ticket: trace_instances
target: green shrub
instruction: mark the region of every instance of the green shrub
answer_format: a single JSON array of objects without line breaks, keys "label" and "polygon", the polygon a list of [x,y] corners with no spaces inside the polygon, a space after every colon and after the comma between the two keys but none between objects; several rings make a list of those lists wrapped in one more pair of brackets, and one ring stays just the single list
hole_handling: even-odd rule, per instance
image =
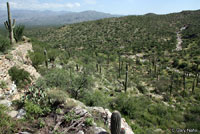
[{"label": "green shrub", "polygon": [[165,92],[167,92],[169,89],[170,82],[168,78],[166,77],[161,77],[159,80],[154,83],[155,85],[156,92],[160,93]]},{"label": "green shrub", "polygon": [[51,70],[44,76],[46,83],[48,87],[66,87],[69,83],[69,73],[67,71],[59,69],[55,69]]},{"label": "green shrub", "polygon": [[65,102],[68,97],[67,93],[61,90],[57,89],[52,89],[54,90],[50,90],[47,92],[47,96],[51,103],[52,104],[56,106],[58,106],[60,104],[66,103]]},{"label": "green shrub", "polygon": [[145,87],[139,84],[137,84],[136,88],[143,94],[145,94],[147,91]]},{"label": "green shrub", "polygon": [[30,75],[31,74],[23,69],[20,69],[15,66],[11,68],[10,68],[8,72],[11,77],[12,81],[14,81],[17,86],[17,87],[22,88],[26,86],[31,83]]},{"label": "green shrub", "polygon": [[64,118],[66,122],[70,122],[74,120],[76,120],[80,118],[80,115],[75,114],[75,112],[73,111],[72,111],[68,112],[68,113],[64,115]]},{"label": "green shrub", "polygon": [[86,126],[92,126],[94,121],[94,119],[90,117],[89,117],[87,118],[86,118],[84,123],[85,123]]},{"label": "green shrub", "polygon": [[2,80],[1,82],[0,80],[0,88],[2,89],[6,89],[7,87],[7,83],[6,82]]},{"label": "green shrub", "polygon": [[127,116],[132,119],[140,118],[142,116],[142,112],[140,111],[145,111],[146,108],[147,110],[148,105],[152,103],[148,98],[142,97],[131,97],[125,94],[122,94],[118,96],[114,101],[114,106],[113,108],[118,110],[123,114]]},{"label": "green shrub", "polygon": [[39,117],[44,114],[43,111],[43,109],[38,105],[33,103],[33,102],[28,101],[26,102],[25,103],[26,117],[28,119],[35,119]]},{"label": "green shrub", "polygon": [[83,95],[81,99],[80,100],[86,104],[88,106],[96,106],[107,107],[109,103],[108,100],[108,98],[100,91],[87,91],[89,92],[85,92],[81,95]]},{"label": "green shrub", "polygon": [[0,36],[0,52],[1,52],[5,53],[11,46],[8,39],[4,38],[5,37]]},{"label": "green shrub", "polygon": [[184,116],[185,118],[186,126],[187,128],[191,128],[200,130],[200,124],[199,126],[200,120],[200,105],[198,104],[193,104],[189,106],[188,109],[187,114],[186,112]]},{"label": "green shrub", "polygon": [[5,106],[1,105],[0,106],[0,134],[10,134],[17,133],[20,126],[18,121],[13,120],[11,117],[6,114],[7,108]]},{"label": "green shrub", "polygon": [[6,55],[5,58],[9,60],[10,62],[13,58],[14,57],[10,54]]},{"label": "green shrub", "polygon": [[14,31],[14,37],[17,43],[18,42],[22,40],[22,38],[25,26],[21,25],[19,25],[15,27],[13,33]]},{"label": "green shrub", "polygon": [[42,65],[44,63],[45,59],[45,57],[43,53],[41,52],[29,52],[29,56],[32,62],[32,64],[38,71],[39,65]]},{"label": "green shrub", "polygon": [[38,128],[42,128],[45,127],[45,121],[40,118],[38,120]]}]

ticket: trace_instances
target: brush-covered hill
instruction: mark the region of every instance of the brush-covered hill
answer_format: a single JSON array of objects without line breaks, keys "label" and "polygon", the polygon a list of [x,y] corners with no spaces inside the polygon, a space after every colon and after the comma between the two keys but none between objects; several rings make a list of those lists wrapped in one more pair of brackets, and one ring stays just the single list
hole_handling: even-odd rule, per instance
[{"label": "brush-covered hill", "polygon": [[[30,29],[26,32],[28,36],[34,38],[33,45],[34,52],[30,53],[30,57],[35,67],[43,76],[44,80],[48,86],[55,86],[66,90],[72,97],[81,101],[90,106],[100,106],[120,111],[136,134],[169,134],[174,132],[177,128],[184,129],[194,129],[195,132],[200,130],[199,124],[200,106],[200,85],[199,81],[200,67],[200,10],[196,11],[185,11],[177,13],[162,15],[126,16],[127,17],[105,19],[68,25],[56,28],[44,28]],[[45,49],[47,54],[43,55]]]}]

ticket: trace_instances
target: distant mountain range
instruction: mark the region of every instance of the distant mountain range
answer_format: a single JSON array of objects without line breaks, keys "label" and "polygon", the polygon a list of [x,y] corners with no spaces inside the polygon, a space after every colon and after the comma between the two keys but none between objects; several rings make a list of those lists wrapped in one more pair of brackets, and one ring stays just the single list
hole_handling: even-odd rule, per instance
[{"label": "distant mountain range", "polygon": [[[19,24],[21,24],[29,26],[35,26],[54,25],[59,25],[76,23],[86,21],[102,19],[105,18],[118,17],[121,15],[113,15],[111,14],[94,11],[75,12],[61,11],[42,11],[24,10],[12,10],[11,12],[13,20],[14,19],[16,19],[16,23]],[[7,11],[5,10],[0,10],[0,25],[2,25],[7,19]]]}]

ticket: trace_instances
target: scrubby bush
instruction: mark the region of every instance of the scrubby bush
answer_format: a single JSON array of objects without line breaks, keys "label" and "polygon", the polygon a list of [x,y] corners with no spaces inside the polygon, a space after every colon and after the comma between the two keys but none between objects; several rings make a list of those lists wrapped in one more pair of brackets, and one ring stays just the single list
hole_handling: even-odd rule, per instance
[{"label": "scrubby bush", "polygon": [[21,25],[19,25],[15,27],[13,33],[14,31],[14,37],[17,43],[18,42],[22,40],[22,38],[24,31],[25,26]]},{"label": "scrubby bush", "polygon": [[45,55],[44,57],[43,53],[37,52],[29,52],[29,56],[32,62],[32,65],[38,70],[39,69],[39,65],[42,65],[43,64],[45,60]]},{"label": "scrubby bush", "polygon": [[129,97],[129,96],[125,94],[121,94],[116,100],[115,98],[115,104],[114,108],[118,110],[125,115],[129,116],[131,119],[135,119],[141,116],[142,116],[141,110],[142,111],[143,111],[147,108],[150,103],[151,105],[151,101],[147,98],[143,97]]},{"label": "scrubby bush", "polygon": [[9,41],[9,40],[4,37],[0,36],[0,52],[4,53],[5,52],[11,47]]},{"label": "scrubby bush", "polygon": [[31,83],[30,75],[31,74],[23,69],[20,69],[15,66],[11,68],[8,70],[8,72],[11,77],[12,81],[14,81],[17,86],[17,87],[22,88],[26,86]]},{"label": "scrubby bush", "polygon": [[7,88],[7,83],[6,82],[2,80],[1,82],[0,80],[0,88],[3,89]]},{"label": "scrubby bush", "polygon": [[26,117],[26,118],[30,119],[34,119],[39,117],[40,116],[44,114],[43,109],[38,105],[33,103],[33,102],[28,101],[26,102],[25,103]]},{"label": "scrubby bush", "polygon": [[146,87],[140,84],[137,84],[136,88],[143,94],[145,94],[147,91],[147,89],[145,88]]},{"label": "scrubby bush", "polygon": [[96,106],[107,107],[109,103],[109,101],[107,97],[100,91],[91,91],[89,92],[85,92],[81,95],[83,95],[81,99],[79,99],[87,105],[90,106]]},{"label": "scrubby bush", "polygon": [[20,128],[19,122],[17,121],[16,121],[6,114],[7,108],[5,106],[1,105],[0,106],[0,134],[10,134],[17,133],[19,128]]},{"label": "scrubby bush", "polygon": [[54,90],[50,90],[47,92],[47,96],[50,101],[50,102],[53,106],[57,106],[61,104],[65,103],[65,102],[68,97],[68,96],[66,92],[59,89],[52,89]]},{"label": "scrubby bush", "polygon": [[198,104],[192,104],[194,105],[190,105],[188,108],[188,109],[187,113],[183,116],[185,117],[186,126],[187,128],[191,128],[195,129],[200,130],[200,124],[199,126],[200,120],[200,105]]},{"label": "scrubby bush", "polygon": [[159,80],[154,83],[156,92],[158,93],[167,92],[169,90],[170,82],[168,78],[166,77],[161,77]]},{"label": "scrubby bush", "polygon": [[69,84],[70,76],[69,78],[69,73],[67,71],[60,69],[53,69],[49,71],[44,77],[45,80],[48,87],[65,87]]}]

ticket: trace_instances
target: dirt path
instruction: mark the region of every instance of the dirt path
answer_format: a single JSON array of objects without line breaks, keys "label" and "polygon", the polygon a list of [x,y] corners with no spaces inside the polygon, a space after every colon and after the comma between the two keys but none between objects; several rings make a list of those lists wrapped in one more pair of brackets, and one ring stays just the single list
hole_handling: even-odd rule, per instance
[{"label": "dirt path", "polygon": [[176,51],[181,51],[182,49],[182,41],[183,43],[181,36],[181,32],[186,29],[186,26],[182,27],[177,33],[177,40]]}]

